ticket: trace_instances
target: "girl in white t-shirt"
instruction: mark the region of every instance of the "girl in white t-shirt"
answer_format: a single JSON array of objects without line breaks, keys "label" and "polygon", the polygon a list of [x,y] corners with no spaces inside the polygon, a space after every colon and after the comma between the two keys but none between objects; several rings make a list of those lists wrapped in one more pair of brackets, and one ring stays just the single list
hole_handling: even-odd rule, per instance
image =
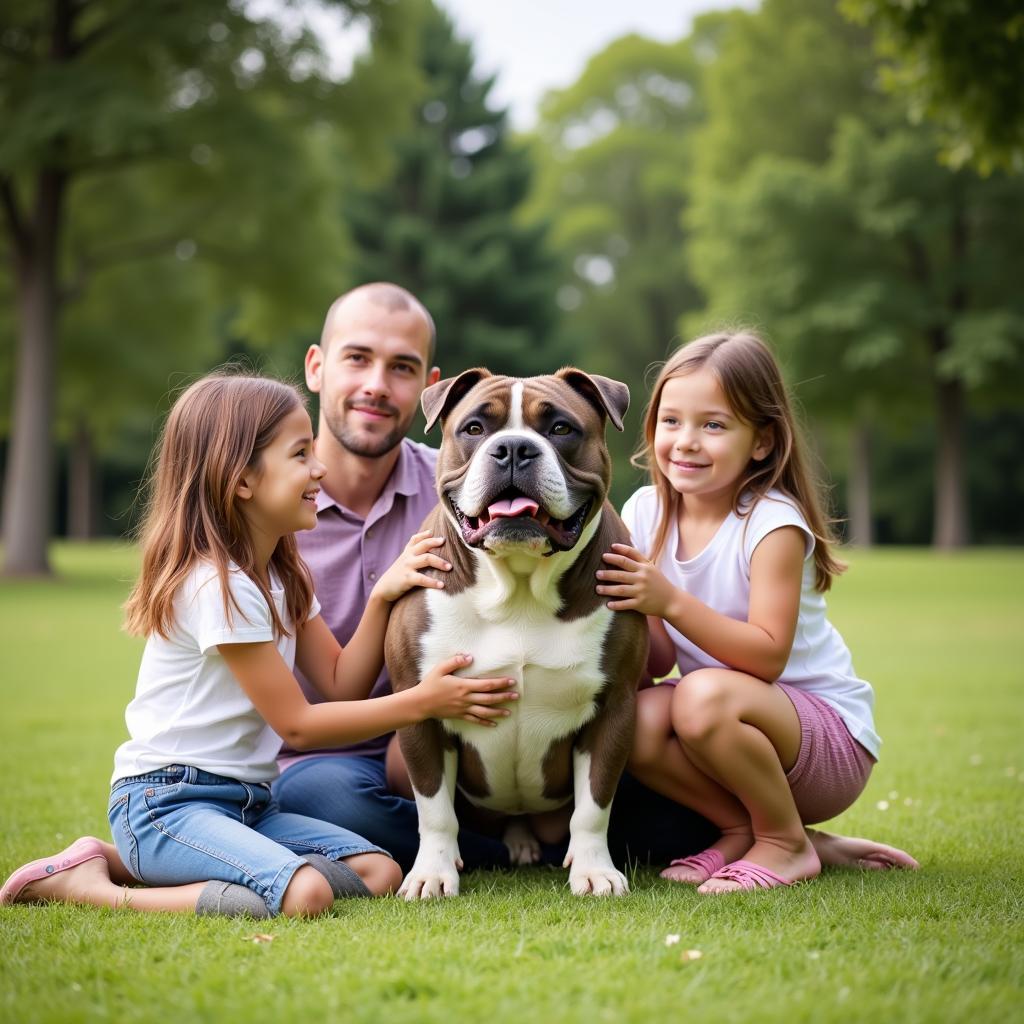
[{"label": "girl in white t-shirt", "polygon": [[[638,696],[638,724],[629,770],[645,785],[703,814],[722,831],[710,849],[674,862],[662,876],[699,885],[702,893],[773,887],[815,877],[822,867],[814,840],[803,826],[831,818],[849,806],[862,791],[878,753],[871,687],[856,676],[845,643],[827,620],[823,595],[843,566],[830,551],[833,542],[776,361],[767,346],[751,333],[722,333],[701,338],[679,349],[660,370],[646,415],[642,455],[654,482],[631,496],[622,513],[636,546],[614,545],[599,576],[598,592],[608,596],[610,609],[641,611],[652,618],[652,668],[657,676],[676,664],[682,678],[674,685],[642,689]],[[906,853],[866,841],[837,839],[844,847],[833,860],[843,863],[852,850],[865,866],[917,866]]]},{"label": "girl in white t-shirt", "polygon": [[[141,575],[126,605],[127,629],[147,637],[135,695],[125,714],[131,738],[116,751],[109,814],[116,847],[85,836],[57,855],[24,865],[3,885],[0,902],[64,901],[151,911],[193,910],[199,914],[312,915],[324,912],[338,895],[386,894],[402,881],[399,867],[386,853],[350,831],[311,818],[279,812],[269,793],[282,736],[297,750],[351,743],[430,718],[457,717],[488,725],[509,712],[499,706],[516,697],[509,679],[472,679],[451,675],[471,660],[460,655],[437,665],[412,690],[364,701],[382,666],[384,634],[392,602],[413,586],[442,587],[422,570],[451,568],[434,550],[443,540],[419,533],[374,587],[357,631],[343,650],[324,623],[293,533],[316,526],[316,495],[326,468],[314,457],[311,421],[297,389],[270,379],[218,372],[194,384],[178,399],[164,427],[143,530]],[[295,662],[329,702],[309,705],[292,672]]]}]

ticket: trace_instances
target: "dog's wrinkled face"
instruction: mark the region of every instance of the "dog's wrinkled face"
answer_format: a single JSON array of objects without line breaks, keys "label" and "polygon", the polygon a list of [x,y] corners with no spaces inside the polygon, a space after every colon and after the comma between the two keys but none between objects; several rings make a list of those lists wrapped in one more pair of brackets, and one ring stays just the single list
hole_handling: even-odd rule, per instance
[{"label": "dog's wrinkled face", "polygon": [[610,477],[610,462],[604,438],[605,419],[609,417],[618,428],[628,403],[628,389],[619,383],[568,368],[555,375],[521,379],[491,375],[485,370],[472,370],[428,388],[422,400],[429,427],[440,417],[444,422],[444,436],[438,463],[438,493],[442,505],[468,546],[499,555],[514,552],[543,556],[574,548],[588,523],[602,508]]}]

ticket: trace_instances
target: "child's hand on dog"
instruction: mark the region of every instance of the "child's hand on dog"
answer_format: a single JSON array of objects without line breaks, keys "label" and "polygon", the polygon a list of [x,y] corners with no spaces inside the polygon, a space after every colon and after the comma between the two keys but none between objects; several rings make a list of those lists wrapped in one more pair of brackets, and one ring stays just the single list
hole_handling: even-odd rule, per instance
[{"label": "child's hand on dog", "polygon": [[482,725],[494,727],[499,719],[507,716],[511,713],[500,705],[518,699],[519,695],[514,689],[516,681],[508,677],[479,679],[453,675],[458,670],[464,668],[472,662],[472,655],[458,654],[442,661],[429,670],[415,689],[421,700],[425,718],[439,718],[460,719]]},{"label": "child's hand on dog", "polygon": [[420,531],[413,536],[395,562],[380,576],[371,593],[391,604],[412,588],[418,586],[434,589],[444,589],[444,583],[425,574],[422,570],[429,567],[442,571],[451,571],[451,564],[433,552],[444,543],[444,538],[431,535],[431,531]]}]

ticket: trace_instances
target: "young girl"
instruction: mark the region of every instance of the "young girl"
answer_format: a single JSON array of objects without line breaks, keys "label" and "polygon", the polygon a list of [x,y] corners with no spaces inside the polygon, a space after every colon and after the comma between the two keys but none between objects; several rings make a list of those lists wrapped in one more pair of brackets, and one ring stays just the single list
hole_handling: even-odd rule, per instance
[{"label": "young girl", "polygon": [[871,687],[856,676],[845,643],[827,620],[823,594],[845,566],[832,554],[833,539],[798,433],[778,367],[768,347],[751,333],[721,333],[698,339],[677,351],[661,370],[646,414],[643,453],[654,483],[631,496],[622,513],[637,547],[616,544],[599,576],[598,592],[608,596],[610,609],[635,609],[652,617],[652,663],[660,675],[677,663],[682,677],[676,685],[647,688],[639,693],[637,732],[629,770],[648,786],[703,814],[721,829],[721,838],[703,852],[674,862],[662,876],[699,885],[701,893],[775,887],[814,877],[821,868],[816,844],[832,862],[863,862],[865,866],[917,866],[907,854],[874,843],[809,834],[803,825],[828,820],[851,805],[865,786],[881,745],[873,724]]},{"label": "young girl", "polygon": [[[325,624],[292,533],[316,526],[316,496],[325,467],[313,456],[311,422],[298,391],[273,379],[216,373],[191,386],[176,402],[164,429],[142,536],[143,571],[126,605],[127,629],[147,636],[135,697],[125,712],[131,738],[116,751],[109,814],[116,848],[85,836],[57,855],[23,866],[0,891],[0,903],[57,900],[151,911],[194,910],[198,914],[311,915],[325,911],[337,896],[380,894],[396,889],[402,873],[386,853],[353,833],[315,819],[278,812],[269,794],[282,737],[299,750],[365,739],[431,717],[459,717],[490,726],[508,711],[497,706],[516,697],[509,680],[454,677],[470,658],[454,657],[434,667],[413,690],[363,702],[380,669],[389,605],[412,586],[444,586],[421,573],[425,567],[451,568],[434,550],[442,541],[419,533],[374,587],[359,628],[343,651]],[[292,673],[295,662],[326,698],[339,702],[308,705]]]}]

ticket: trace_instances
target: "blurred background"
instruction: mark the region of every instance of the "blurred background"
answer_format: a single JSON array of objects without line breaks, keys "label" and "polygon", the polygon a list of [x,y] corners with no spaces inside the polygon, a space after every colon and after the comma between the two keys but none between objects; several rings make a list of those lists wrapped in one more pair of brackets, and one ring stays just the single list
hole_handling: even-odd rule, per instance
[{"label": "blurred background", "polygon": [[188,0],[0,0],[0,440],[4,572],[47,573],[49,539],[126,535],[133,524],[136,491],[162,417],[181,385],[235,357],[295,380],[331,299],[353,285],[382,278],[402,284],[423,299],[439,326],[439,361],[445,377],[477,364],[522,376],[570,363],[628,382],[634,402],[624,435],[613,437],[616,505],[644,480],[629,463],[653,366],[684,340],[723,326],[755,326],[776,348],[830,482],[845,538],[854,544],[1020,544],[1024,536],[1024,7],[1019,0],[768,0],[738,4],[658,0],[483,3],[466,0]]}]

